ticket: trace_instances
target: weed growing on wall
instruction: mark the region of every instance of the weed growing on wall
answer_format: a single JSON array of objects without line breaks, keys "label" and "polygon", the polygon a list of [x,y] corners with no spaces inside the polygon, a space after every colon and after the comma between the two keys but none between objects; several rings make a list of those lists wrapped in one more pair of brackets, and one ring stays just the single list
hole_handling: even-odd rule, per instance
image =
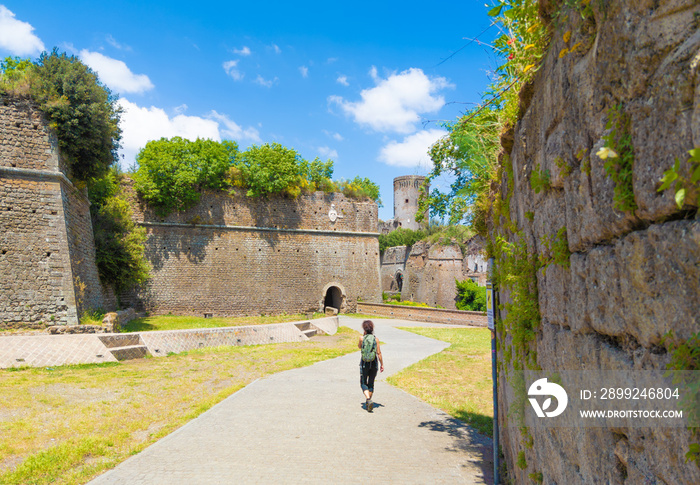
[{"label": "weed growing on wall", "polygon": [[[697,376],[697,372],[690,373],[684,372],[674,373],[673,370],[682,371],[700,371],[700,333],[693,334],[686,340],[678,339],[672,331],[664,336],[663,343],[666,344],[671,355],[671,360],[668,366],[669,371],[667,375],[671,375],[674,384],[682,386],[686,391],[681,400],[680,406],[690,422],[700,422],[700,380]],[[691,461],[700,467],[700,428],[692,427],[688,429],[696,442],[689,443],[689,449],[685,456],[686,462]]]},{"label": "weed growing on wall", "polygon": [[540,170],[539,164],[537,164],[531,173],[530,184],[531,187],[536,194],[540,192],[546,192],[551,187],[550,174],[549,170]]},{"label": "weed growing on wall", "polygon": [[605,144],[596,154],[605,161],[604,166],[607,174],[614,181],[614,208],[626,212],[633,212],[637,207],[634,196],[633,179],[634,152],[631,138],[629,117],[624,113],[622,105],[618,105],[608,110],[608,119],[606,127],[608,134],[603,137]]},{"label": "weed growing on wall", "polygon": [[556,236],[545,235],[541,240],[544,250],[544,251],[539,257],[539,262],[541,267],[545,267],[551,264],[556,264],[568,268],[570,265],[570,257],[571,253],[568,246],[567,230],[566,227],[561,227],[557,232]]},{"label": "weed growing on wall", "polygon": [[[688,191],[693,187],[697,188],[700,181],[700,148],[696,148],[688,152],[690,156],[686,163],[690,165],[690,177],[685,177],[681,172],[680,162],[677,157],[673,166],[664,173],[663,178],[659,181],[663,184],[657,189],[660,193],[674,185],[674,198],[678,208],[682,209],[684,205]],[[696,205],[700,205],[700,190],[697,196]]]},{"label": "weed growing on wall", "polygon": [[531,343],[535,340],[540,321],[540,314],[538,300],[537,277],[537,271],[540,267],[538,258],[528,250],[523,233],[515,234],[516,242],[510,242],[498,235],[495,246],[496,269],[494,276],[495,281],[501,291],[509,291],[510,300],[503,304],[503,309],[506,315],[502,323],[504,332],[502,338],[511,341],[504,349],[506,356],[510,355],[510,359],[506,358],[506,364],[512,364],[516,371],[525,367],[537,369],[536,353],[531,347]]},{"label": "weed growing on wall", "polygon": [[564,178],[568,177],[571,173],[572,171],[572,167],[561,157],[557,157],[554,161],[556,165],[560,170],[560,175]]}]

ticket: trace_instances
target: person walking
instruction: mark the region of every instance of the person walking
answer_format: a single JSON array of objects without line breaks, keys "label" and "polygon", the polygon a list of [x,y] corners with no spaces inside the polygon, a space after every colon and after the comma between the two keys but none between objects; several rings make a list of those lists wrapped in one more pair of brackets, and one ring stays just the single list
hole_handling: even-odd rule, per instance
[{"label": "person walking", "polygon": [[361,387],[366,399],[366,408],[368,412],[372,412],[374,405],[372,398],[374,390],[374,382],[379,367],[380,372],[384,372],[383,360],[379,343],[373,333],[374,327],[372,320],[366,320],[361,324],[365,334],[359,338],[358,346],[361,350],[361,359],[360,363],[361,377]]}]

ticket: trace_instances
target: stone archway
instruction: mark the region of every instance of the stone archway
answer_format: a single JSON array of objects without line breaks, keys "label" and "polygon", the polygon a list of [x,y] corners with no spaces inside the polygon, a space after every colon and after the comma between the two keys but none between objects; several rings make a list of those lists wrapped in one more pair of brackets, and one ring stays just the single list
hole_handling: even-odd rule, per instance
[{"label": "stone archway", "polygon": [[395,275],[394,278],[397,290],[400,293],[402,291],[404,276],[402,271],[398,270]]},{"label": "stone archway", "polygon": [[335,282],[333,282],[326,285],[323,290],[320,302],[320,310],[325,313],[327,307],[335,308],[340,313],[345,306],[346,294],[343,286]]}]

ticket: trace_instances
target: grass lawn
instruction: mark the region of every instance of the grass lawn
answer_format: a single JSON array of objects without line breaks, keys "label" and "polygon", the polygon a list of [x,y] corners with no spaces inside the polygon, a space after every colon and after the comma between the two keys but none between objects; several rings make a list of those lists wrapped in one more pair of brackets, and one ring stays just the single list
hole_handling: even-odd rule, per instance
[{"label": "grass lawn", "polygon": [[312,341],[258,346],[207,348],[160,358],[149,358],[115,363],[12,370],[0,370],[0,484],[81,484],[137,453],[259,377],[357,351],[357,332],[342,326],[336,335],[316,337]]},{"label": "grass lawn", "polygon": [[[147,317],[134,320],[122,327],[122,332],[134,332],[158,330],[174,330],[207,328],[280,323],[305,320],[307,315],[301,314],[296,314],[288,315],[284,315],[254,316],[219,318],[208,318],[189,316],[160,315]],[[312,318],[320,318],[326,316],[321,313],[315,313]]]},{"label": "grass lawn", "polygon": [[383,319],[387,319],[391,317],[380,316],[378,315],[371,315],[359,313],[345,313],[338,316],[344,316],[356,318],[361,318],[366,320]]},{"label": "grass lawn", "polygon": [[467,329],[421,328],[410,327],[401,329],[450,343],[450,347],[415,364],[388,378],[388,382],[418,397],[424,401],[446,412],[452,416],[470,425],[483,434],[493,437],[493,417],[490,331],[486,329]]}]

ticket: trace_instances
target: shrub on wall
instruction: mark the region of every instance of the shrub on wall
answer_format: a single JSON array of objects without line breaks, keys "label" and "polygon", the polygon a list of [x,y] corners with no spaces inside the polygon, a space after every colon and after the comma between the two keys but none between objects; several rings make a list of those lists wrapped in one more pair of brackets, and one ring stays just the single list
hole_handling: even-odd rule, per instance
[{"label": "shrub on wall", "polygon": [[91,205],[90,209],[96,250],[96,263],[102,284],[111,285],[118,293],[144,281],[149,277],[150,267],[146,259],[144,247],[146,236],[145,229],[136,225],[133,221],[131,208],[128,202],[121,196],[119,186],[121,174],[115,166],[104,177],[90,180],[89,191]]},{"label": "shrub on wall", "polygon": [[456,280],[457,296],[456,307],[460,310],[477,311],[486,312],[486,287],[481,287],[475,282],[468,278],[467,280],[461,281]]},{"label": "shrub on wall", "polygon": [[237,143],[230,141],[218,142],[211,140],[198,139],[193,142],[177,136],[170,139],[163,138],[149,142],[141,149],[136,158],[139,165],[138,169],[133,175],[136,191],[142,198],[149,202],[160,215],[165,215],[174,210],[183,210],[198,203],[202,189],[220,189],[226,185],[226,176],[238,153]]},{"label": "shrub on wall", "polygon": [[414,231],[414,230],[402,228],[399,228],[387,234],[381,234],[379,237],[379,242],[380,252],[390,247],[399,246],[411,246],[420,240],[425,238],[427,235],[425,231],[419,230]]},{"label": "shrub on wall", "polygon": [[317,158],[310,162],[304,159],[294,150],[277,143],[254,145],[239,153],[236,143],[231,141],[197,140],[193,142],[179,137],[149,142],[136,157],[139,167],[133,176],[137,193],[154,207],[159,215],[166,215],[172,211],[186,209],[197,203],[203,189],[243,188],[249,197],[263,197],[273,194],[282,194],[296,199],[302,192],[307,193],[319,190],[326,192],[341,192],[348,197],[374,199],[380,206],[379,187],[369,179],[357,177],[350,181],[332,182],[333,164],[331,160],[324,162]]},{"label": "shrub on wall", "polygon": [[[301,191],[303,181],[307,179],[308,173],[304,173],[305,168],[309,170],[310,166],[295,150],[287,148],[276,142],[259,146],[253,145],[241,154],[240,160],[236,165],[243,175],[248,196],[264,196],[276,193],[285,193],[296,198]],[[314,176],[320,179],[323,175],[323,169],[315,166],[319,170],[314,170]]]},{"label": "shrub on wall", "polygon": [[342,180],[335,183],[338,190],[348,197],[361,199],[365,198],[369,198],[375,201],[379,207],[383,206],[380,196],[379,186],[367,178],[363,178],[356,176],[353,180],[347,181]]}]

